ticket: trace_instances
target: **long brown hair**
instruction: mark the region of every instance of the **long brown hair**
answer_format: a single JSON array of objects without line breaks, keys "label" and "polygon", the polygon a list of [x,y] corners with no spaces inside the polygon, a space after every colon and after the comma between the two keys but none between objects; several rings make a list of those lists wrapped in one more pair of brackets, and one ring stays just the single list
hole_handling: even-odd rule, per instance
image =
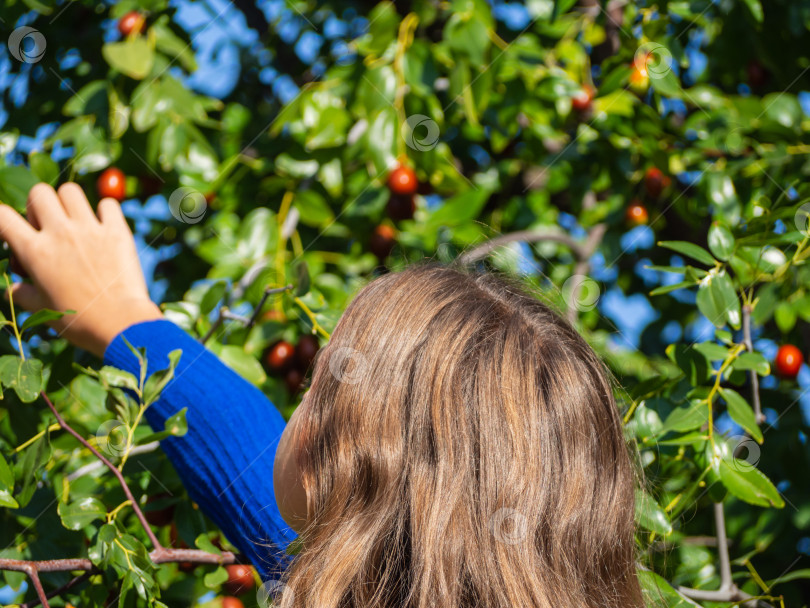
[{"label": "long brown hair", "polygon": [[634,475],[608,375],[596,354],[570,325],[541,301],[496,276],[431,265],[382,276],[363,288],[349,306],[319,358],[296,430],[297,458],[307,496],[308,523],[301,536],[303,548],[286,573],[281,608],[418,608],[643,607],[634,558]]}]

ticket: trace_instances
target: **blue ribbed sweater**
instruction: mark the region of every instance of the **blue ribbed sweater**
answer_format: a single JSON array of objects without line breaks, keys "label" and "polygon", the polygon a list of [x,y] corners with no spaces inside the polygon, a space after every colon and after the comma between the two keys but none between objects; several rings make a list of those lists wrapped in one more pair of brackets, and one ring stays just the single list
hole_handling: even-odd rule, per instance
[{"label": "blue ribbed sweater", "polygon": [[222,530],[230,541],[251,560],[265,580],[277,577],[291,559],[283,552],[297,535],[282,519],[276,503],[273,487],[273,466],[276,451],[285,423],[280,413],[262,392],[239,376],[181,328],[167,320],[155,320],[135,324],[122,332],[106,347],[104,363],[139,375],[138,359],[123,340],[146,349],[149,374],[168,367],[168,353],[177,348],[183,351],[173,378],[165,388],[159,400],[146,410],[146,419],[155,431],[162,430],[167,418],[185,407],[188,432],[183,436],[162,440],[162,448],[173,464],[193,500]]}]

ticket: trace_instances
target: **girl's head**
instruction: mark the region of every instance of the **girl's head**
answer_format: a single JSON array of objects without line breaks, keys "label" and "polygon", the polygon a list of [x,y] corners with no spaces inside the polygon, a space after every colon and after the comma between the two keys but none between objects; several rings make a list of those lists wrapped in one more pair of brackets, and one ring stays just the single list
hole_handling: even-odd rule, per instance
[{"label": "girl's head", "polygon": [[289,569],[281,605],[326,608],[371,607],[633,607],[642,605],[634,558],[634,471],[623,439],[621,422],[603,364],[579,334],[546,305],[493,275],[469,273],[437,266],[422,266],[376,279],[357,294],[318,359],[311,388],[297,414],[289,440],[306,495],[306,523],[302,531],[303,549]]}]

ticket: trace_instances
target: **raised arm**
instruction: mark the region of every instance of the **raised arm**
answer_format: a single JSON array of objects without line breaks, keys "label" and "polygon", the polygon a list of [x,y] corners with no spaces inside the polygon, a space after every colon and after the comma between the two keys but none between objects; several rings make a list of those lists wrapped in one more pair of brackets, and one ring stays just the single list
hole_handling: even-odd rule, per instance
[{"label": "raised arm", "polygon": [[77,311],[52,324],[68,340],[104,358],[107,363],[129,371],[137,371],[137,360],[124,341],[146,349],[150,373],[168,366],[167,353],[178,348],[183,351],[175,376],[158,401],[147,410],[147,421],[157,430],[161,430],[167,417],[187,407],[188,434],[166,440],[163,446],[193,498],[230,539],[265,574],[272,574],[286,562],[283,551],[296,536],[280,516],[273,493],[273,462],[285,421],[260,391],[242,379],[179,327],[164,319],[158,307],[150,301],[131,232],[115,199],[102,199],[96,216],[79,186],[65,183],[58,192],[41,183],[28,194],[27,220],[7,205],[0,205],[0,237],[7,241],[32,282],[13,285],[14,302],[32,311],[42,308]]}]

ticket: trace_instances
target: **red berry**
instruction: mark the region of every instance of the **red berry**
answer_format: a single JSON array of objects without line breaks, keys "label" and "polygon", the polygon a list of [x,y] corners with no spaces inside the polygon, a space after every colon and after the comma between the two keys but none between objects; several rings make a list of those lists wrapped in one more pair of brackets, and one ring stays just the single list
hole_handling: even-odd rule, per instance
[{"label": "red berry", "polygon": [[396,233],[392,227],[385,225],[380,225],[375,228],[370,240],[370,250],[381,260],[387,258],[396,243]]},{"label": "red berry", "polygon": [[396,221],[403,220],[412,219],[415,211],[415,202],[412,195],[392,195],[389,200],[387,206],[387,212],[390,218]]},{"label": "red berry", "polygon": [[636,199],[634,199],[631,204],[626,210],[626,221],[629,225],[634,226],[644,225],[648,223],[649,219],[647,208]]},{"label": "red berry", "polygon": [[143,30],[145,23],[145,19],[143,15],[136,11],[130,11],[120,18],[117,25],[118,29],[122,36],[128,36],[131,34],[138,34]]},{"label": "red berry", "polygon": [[288,342],[283,340],[274,344],[266,354],[265,361],[269,369],[274,372],[279,373],[289,368],[293,362],[294,354],[294,346]]},{"label": "red berry", "polygon": [[302,336],[296,346],[295,351],[296,362],[300,370],[305,371],[309,369],[320,347],[317,337],[311,334]]},{"label": "red berry", "polygon": [[641,68],[637,65],[633,65],[629,80],[629,87],[638,93],[644,93],[649,87],[649,75],[645,64]]},{"label": "red berry", "polygon": [[775,361],[776,372],[782,377],[788,379],[795,379],[798,374],[804,359],[802,353],[796,346],[790,344],[786,344],[779,347]]},{"label": "red berry", "polygon": [[239,599],[235,597],[231,596],[226,596],[222,598],[222,608],[244,608],[243,602]]},{"label": "red berry", "polygon": [[657,167],[650,167],[645,174],[645,187],[649,196],[653,198],[658,198],[664,189],[669,186],[670,182],[669,177],[664,175]]},{"label": "red berry", "polygon": [[242,564],[234,564],[226,566],[228,577],[223,586],[229,595],[238,595],[247,591],[253,588],[255,581],[252,568],[250,566]]},{"label": "red berry", "polygon": [[112,197],[120,202],[126,197],[126,176],[120,169],[113,167],[104,171],[99,177],[97,181],[97,189],[100,198]]},{"label": "red berry", "polygon": [[418,185],[418,181],[415,173],[412,168],[405,165],[399,165],[388,175],[388,186],[392,193],[402,195],[412,195],[417,191]]},{"label": "red berry", "polygon": [[590,110],[592,106],[592,101],[595,94],[594,88],[589,85],[584,85],[572,98],[572,106],[574,110],[581,113]]}]

